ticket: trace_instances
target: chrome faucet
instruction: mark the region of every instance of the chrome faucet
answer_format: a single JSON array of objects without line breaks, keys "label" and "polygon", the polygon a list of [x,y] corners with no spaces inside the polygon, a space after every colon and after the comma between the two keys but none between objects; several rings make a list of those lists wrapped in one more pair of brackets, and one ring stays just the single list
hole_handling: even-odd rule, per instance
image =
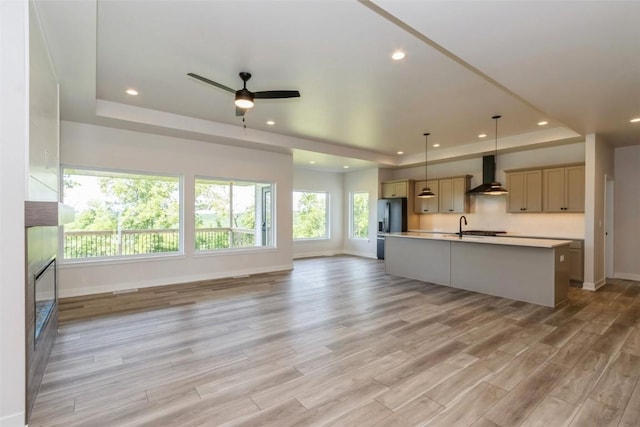
[{"label": "chrome faucet", "polygon": [[462,238],[463,233],[462,228],[462,222],[464,219],[464,225],[467,225],[467,220],[465,216],[463,215],[462,215],[459,220],[459,236],[461,240]]}]

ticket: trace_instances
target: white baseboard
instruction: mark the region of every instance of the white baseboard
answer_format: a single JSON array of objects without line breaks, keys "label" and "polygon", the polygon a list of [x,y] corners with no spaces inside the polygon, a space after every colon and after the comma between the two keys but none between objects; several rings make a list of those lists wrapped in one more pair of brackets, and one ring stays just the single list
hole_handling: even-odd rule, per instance
[{"label": "white baseboard", "polygon": [[591,291],[595,291],[606,284],[606,278],[603,278],[594,283],[590,282],[584,282],[582,288],[583,289]]},{"label": "white baseboard", "polygon": [[342,251],[313,251],[311,252],[306,252],[294,253],[293,256],[294,259],[300,259],[317,257],[341,255],[345,253]]},{"label": "white baseboard", "polygon": [[0,418],[0,427],[24,427],[25,425],[24,421],[25,417],[25,412],[20,412],[15,414],[10,415]]},{"label": "white baseboard", "polygon": [[640,274],[633,273],[615,272],[614,274],[614,278],[617,278],[627,280],[640,281]]},{"label": "white baseboard", "polygon": [[346,250],[342,253],[346,255],[351,255],[360,257],[373,259],[377,259],[377,255],[372,255],[368,253],[364,252],[354,251],[350,251]]},{"label": "white baseboard", "polygon": [[255,269],[246,269],[231,271],[226,271],[220,274],[211,273],[162,279],[154,279],[142,281],[114,283],[89,287],[59,289],[59,297],[64,298],[112,292],[118,292],[157,286],[161,286],[192,282],[207,280],[213,280],[245,276],[257,274],[291,270],[293,269],[293,264],[287,264]]}]

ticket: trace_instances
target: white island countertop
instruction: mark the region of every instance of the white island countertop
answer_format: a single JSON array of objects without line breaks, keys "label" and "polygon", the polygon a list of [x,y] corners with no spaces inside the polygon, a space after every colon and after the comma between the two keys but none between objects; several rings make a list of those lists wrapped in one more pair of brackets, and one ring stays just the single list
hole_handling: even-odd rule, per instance
[{"label": "white island countertop", "polygon": [[569,244],[573,241],[569,240],[544,239],[536,238],[512,237],[486,236],[464,235],[461,238],[455,234],[416,232],[405,232],[401,233],[393,233],[387,234],[384,236],[415,239],[444,240],[454,242],[489,244],[495,245],[518,246],[545,248],[553,248]]}]

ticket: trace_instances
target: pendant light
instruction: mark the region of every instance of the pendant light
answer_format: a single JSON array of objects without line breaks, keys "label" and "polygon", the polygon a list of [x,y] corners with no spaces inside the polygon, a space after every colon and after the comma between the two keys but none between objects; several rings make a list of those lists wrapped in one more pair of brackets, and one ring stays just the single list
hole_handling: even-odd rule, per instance
[{"label": "pendant light", "polygon": [[426,133],[424,134],[425,138],[425,185],[421,192],[415,197],[420,198],[430,198],[435,197],[435,193],[433,193],[427,184],[427,164],[428,158],[427,154],[428,150],[428,137],[431,133]]},{"label": "pendant light", "polygon": [[[494,181],[490,184],[490,188],[486,190],[483,194],[488,195],[503,195],[509,193],[506,189],[502,187],[502,184],[495,179],[495,171],[494,173]],[[495,120],[495,145],[494,166],[494,170],[498,169],[497,168],[497,151],[498,125],[498,121],[501,117],[500,115],[496,115],[491,118]]]}]

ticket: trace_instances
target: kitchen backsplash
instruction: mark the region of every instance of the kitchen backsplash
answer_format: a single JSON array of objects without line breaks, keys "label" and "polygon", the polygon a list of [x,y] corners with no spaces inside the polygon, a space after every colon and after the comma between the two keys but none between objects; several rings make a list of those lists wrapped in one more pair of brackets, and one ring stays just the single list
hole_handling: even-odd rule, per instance
[{"label": "kitchen backsplash", "polygon": [[[468,223],[463,229],[506,231],[513,234],[541,237],[564,238],[584,239],[585,222],[583,213],[534,213],[530,214],[506,213],[506,196],[471,196],[471,213],[465,213]],[[420,229],[433,231],[454,232],[458,230],[460,215],[448,214],[432,214],[428,215],[420,215]]]}]

